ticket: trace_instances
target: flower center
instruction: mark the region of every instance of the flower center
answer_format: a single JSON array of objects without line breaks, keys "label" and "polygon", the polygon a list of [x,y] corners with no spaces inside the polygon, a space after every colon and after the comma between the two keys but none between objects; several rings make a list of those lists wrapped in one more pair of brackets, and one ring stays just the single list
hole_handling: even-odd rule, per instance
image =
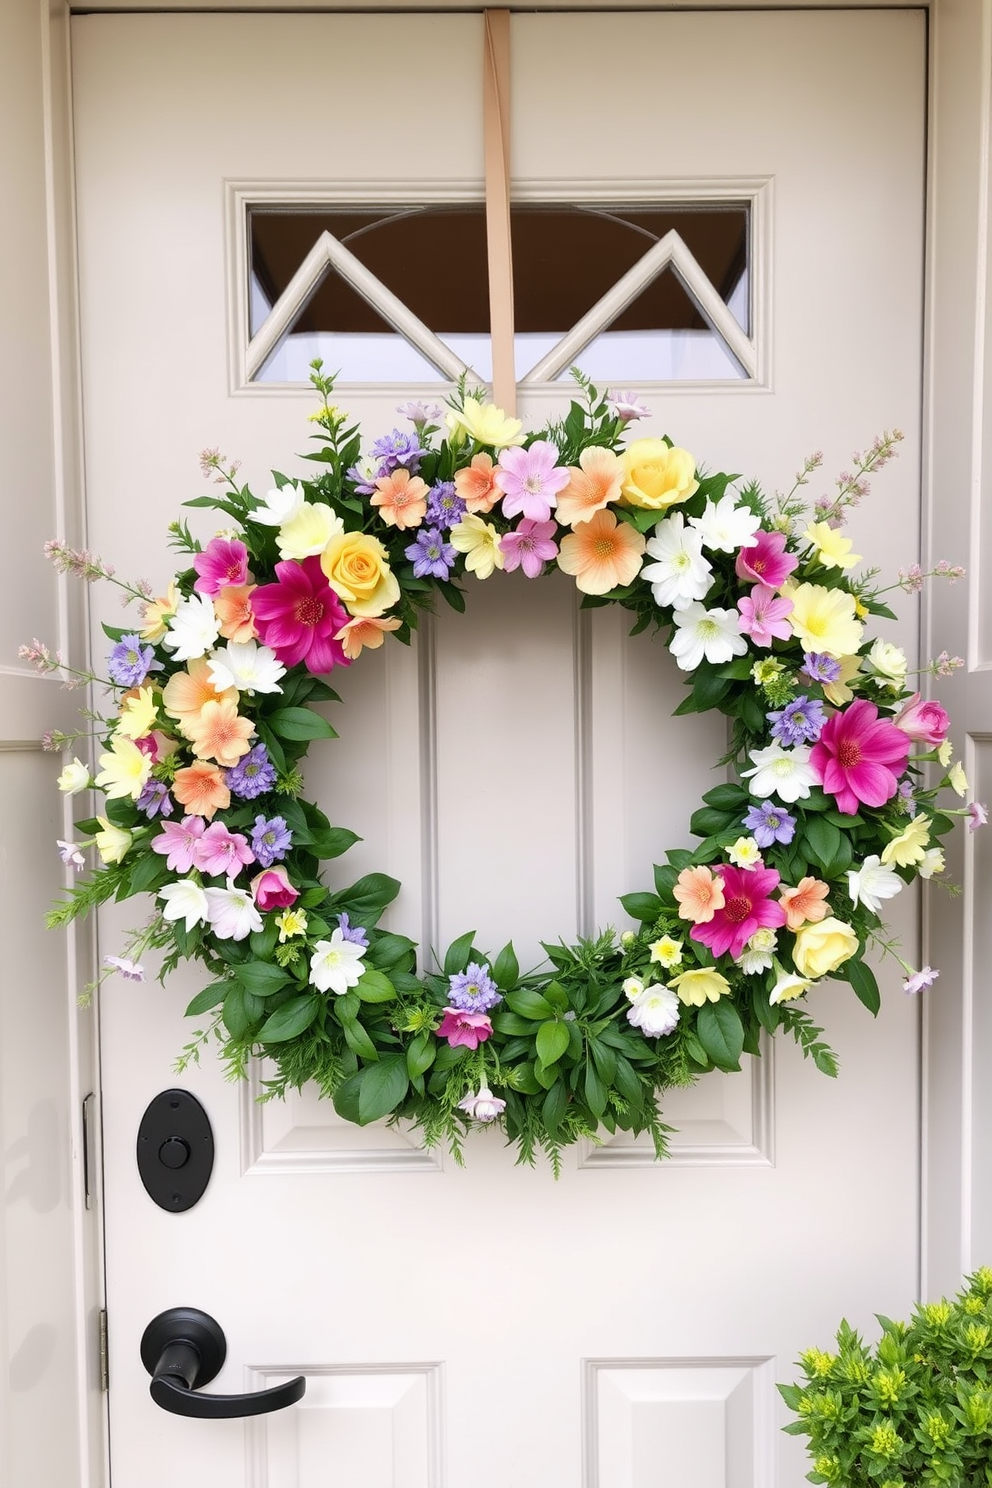
[{"label": "flower center", "polygon": [[852,769],[861,762],[862,754],[859,744],[853,740],[845,740],[840,743],[837,752],[837,760],[844,769]]},{"label": "flower center", "polygon": [[233,585],[237,583],[240,572],[240,565],[237,561],[232,561],[225,571],[225,575],[228,579],[229,583]]},{"label": "flower center", "polygon": [[526,478],[524,484],[527,491],[532,494],[540,494],[543,488],[543,480],[541,476],[537,474],[532,474]]},{"label": "flower center", "polygon": [[744,896],[735,896],[728,900],[725,906],[725,915],[732,923],[740,923],[746,920],[751,910],[751,901]]},{"label": "flower center", "polygon": [[709,637],[719,635],[719,625],[714,621],[709,619],[705,619],[699,622],[699,631],[701,635]]},{"label": "flower center", "polygon": [[760,557],[756,557],[751,559],[748,566],[755,572],[760,574],[764,572],[767,566],[766,560]]},{"label": "flower center", "polygon": [[325,608],[322,601],[312,596],[307,596],[297,604],[295,614],[297,622],[303,625],[316,626],[323,617]]}]

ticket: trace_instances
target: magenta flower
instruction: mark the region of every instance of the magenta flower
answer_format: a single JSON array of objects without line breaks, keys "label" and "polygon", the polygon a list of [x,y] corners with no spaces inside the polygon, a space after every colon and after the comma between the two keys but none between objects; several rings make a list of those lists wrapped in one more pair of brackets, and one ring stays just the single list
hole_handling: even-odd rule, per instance
[{"label": "magenta flower", "polygon": [[537,441],[528,448],[510,447],[501,452],[499,466],[494,474],[494,484],[505,493],[501,510],[507,519],[520,514],[536,523],[547,523],[557,502],[557,493],[569,483],[570,477],[568,470],[557,465],[558,448],[548,441]]},{"label": "magenta flower", "polygon": [[934,746],[942,744],[946,737],[951,721],[940,703],[922,700],[920,692],[916,692],[905,704],[893,720],[895,726],[903,731],[912,741],[925,743]]},{"label": "magenta flower", "polygon": [[188,873],[194,866],[198,843],[206,828],[206,822],[202,816],[192,815],[184,817],[180,822],[163,821],[161,831],[151,842],[152,850],[167,855],[167,866],[170,870],[181,873]]},{"label": "magenta flower", "polygon": [[881,806],[897,793],[899,778],[906,768],[911,742],[907,734],[879,714],[877,707],[866,699],[856,699],[848,708],[829,717],[811,751],[810,762],[825,790],[834,795],[840,812],[855,815],[861,803],[873,807]]},{"label": "magenta flower", "polygon": [[225,876],[232,881],[244,866],[255,861],[254,854],[245,836],[239,833],[231,833],[223,822],[213,822],[199,836],[193,850],[193,866],[209,876]]},{"label": "magenta flower", "polygon": [[289,908],[299,896],[299,892],[290,882],[287,871],[281,863],[265,870],[250,881],[250,889],[257,908],[263,912],[278,908]]},{"label": "magenta flower", "polygon": [[244,585],[248,583],[248,557],[246,545],[237,539],[214,537],[204,550],[194,556],[193,565],[199,576],[194,584],[195,591],[211,596],[216,595],[225,586]]},{"label": "magenta flower", "polygon": [[522,566],[527,578],[538,578],[542,572],[545,562],[556,558],[558,547],[552,539],[558,525],[553,521],[535,521],[524,517],[513,532],[507,533],[500,539],[499,546],[505,556],[504,569],[508,572]]},{"label": "magenta flower", "polygon": [[769,927],[776,928],[786,923],[786,912],[780,902],[769,897],[780,881],[780,874],[774,869],[758,867],[747,869],[721,865],[719,870],[724,886],[724,905],[715,911],[711,920],[694,925],[690,932],[691,937],[709,946],[716,957],[728,952],[735,958],[741,955],[746,943],[758,929]]},{"label": "magenta flower", "polygon": [[783,532],[769,532],[759,528],[756,534],[757,541],[755,545],[742,548],[737,555],[735,566],[736,574],[742,581],[765,585],[771,588],[779,588],[798,565],[798,556],[785,552],[786,536]]},{"label": "magenta flower", "polygon": [[301,561],[285,560],[274,565],[278,582],[257,587],[251,595],[252,610],[262,643],[272,649],[280,662],[289,667],[303,661],[310,672],[319,675],[330,671],[335,665],[350,665],[341,642],[333,638],[347,624],[349,617],[340,600],[330,587],[317,556],[308,556]]},{"label": "magenta flower", "polygon": [[[764,584],[756,584],[749,595],[741,596],[736,603],[741,616],[741,631],[750,637],[757,647],[770,647],[774,639],[788,640],[792,635],[791,627],[785,619],[793,609],[793,600],[780,597],[776,597],[773,590]],[[749,551],[742,548],[741,553]]]},{"label": "magenta flower", "polygon": [[487,1014],[471,1012],[452,1007],[445,1007],[444,1017],[436,1032],[439,1037],[446,1038],[452,1047],[463,1045],[473,1050],[477,1048],[479,1043],[488,1039],[493,1031],[491,1021]]}]

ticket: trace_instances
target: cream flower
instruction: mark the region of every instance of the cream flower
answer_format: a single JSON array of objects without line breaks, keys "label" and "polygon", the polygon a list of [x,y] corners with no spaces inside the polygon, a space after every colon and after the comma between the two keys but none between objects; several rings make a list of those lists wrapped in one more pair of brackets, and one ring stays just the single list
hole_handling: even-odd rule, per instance
[{"label": "cream flower", "polygon": [[815,980],[788,972],[775,962],[778,974],[775,984],[769,996],[769,1004],[774,1005],[797,998],[817,984]]},{"label": "cream flower", "polygon": [[278,532],[277,541],[280,557],[284,560],[300,560],[309,556],[319,556],[332,538],[340,535],[344,530],[344,522],[327,504],[304,502],[290,519],[281,525]]},{"label": "cream flower", "polygon": [[929,839],[929,830],[932,820],[927,816],[922,814],[913,818],[904,830],[887,844],[881,855],[881,863],[901,867],[911,866],[923,860]]},{"label": "cream flower", "polygon": [[622,989],[625,995],[629,1000],[634,1001],[644,990],[645,983],[639,978],[631,976],[622,981]]},{"label": "cream flower", "polygon": [[823,566],[844,569],[851,567],[862,561],[861,556],[852,552],[853,542],[837,530],[824,521],[809,524],[802,535],[815,550],[815,555]]},{"label": "cream flower", "polygon": [[138,688],[137,693],[129,695],[123,701],[121,714],[114,731],[115,735],[131,739],[143,738],[153,732],[158,718],[157,708],[154,701],[154,693],[151,687]]},{"label": "cream flower", "polygon": [[888,691],[901,692],[904,687],[907,671],[907,658],[905,653],[900,647],[878,638],[873,644],[864,659],[867,669]]},{"label": "cream flower", "polygon": [[499,546],[500,534],[494,526],[486,522],[478,515],[466,513],[459,522],[453,525],[448,532],[448,539],[457,551],[466,555],[465,567],[467,571],[474,572],[478,580],[486,580],[495,570],[504,568],[504,555]]},{"label": "cream flower", "polygon": [[790,628],[808,653],[825,654],[835,658],[852,655],[858,651],[863,638],[863,626],[856,618],[854,596],[846,591],[807,583],[796,585],[789,583],[781,586],[780,593],[793,601],[793,609],[788,618]]},{"label": "cream flower", "polygon": [[716,1002],[731,990],[729,982],[720,973],[708,968],[698,968],[684,972],[670,982],[668,986],[677,991],[679,999],[684,1005],[701,1006],[707,1001]]},{"label": "cream flower", "polygon": [[70,764],[59,775],[57,783],[60,791],[68,795],[74,795],[88,788],[90,781],[90,773],[88,767],[74,757]]},{"label": "cream flower", "polygon": [[671,1033],[678,1024],[680,1016],[679,998],[672,988],[658,984],[650,984],[634,999],[626,1015],[629,1022],[640,1029],[644,1037],[660,1037]]},{"label": "cream flower", "polygon": [[761,851],[754,837],[742,836],[735,841],[727,850],[727,856],[732,864],[746,870],[761,866],[762,862]]},{"label": "cream flower", "polygon": [[698,482],[695,478],[695,460],[687,450],[671,446],[657,438],[642,438],[631,442],[622,453],[621,460],[624,469],[623,498],[627,504],[644,509],[661,511],[687,500],[698,490]]},{"label": "cream flower", "polygon": [[157,897],[164,901],[163,916],[168,921],[184,920],[187,932],[192,931],[196,925],[207,922],[209,915],[209,904],[204,889],[191,878],[166,884],[159,892]]},{"label": "cream flower", "polygon": [[773,952],[777,945],[777,936],[774,930],[768,927],[762,927],[749,938],[741,955],[736,958],[736,963],[745,975],[753,975],[770,968],[773,964]]},{"label": "cream flower", "polygon": [[948,783],[958,796],[962,798],[967,794],[968,788],[967,778],[961,763],[957,762],[950,770],[948,776]]},{"label": "cream flower", "polygon": [[507,416],[504,411],[491,404],[483,404],[475,397],[467,396],[462,410],[455,410],[448,414],[446,423],[457,440],[466,434],[478,443],[498,449],[523,444],[522,421]]},{"label": "cream flower", "polygon": [[819,922],[805,925],[797,932],[793,949],[793,961],[800,975],[813,979],[828,975],[854,956],[860,946],[858,936],[850,926],[831,915]]},{"label": "cream flower", "polygon": [[945,859],[943,850],[939,847],[934,847],[926,851],[918,866],[918,873],[921,878],[930,879],[933,875],[942,873],[945,869]]},{"label": "cream flower", "polygon": [[153,762],[149,755],[139,749],[131,739],[114,737],[111,743],[111,751],[99,756],[100,771],[95,782],[98,787],[104,790],[108,799],[128,797],[137,800],[149,778]]},{"label": "cream flower", "polygon": [[132,844],[132,833],[113,824],[106,817],[98,816],[97,821],[102,829],[95,834],[94,841],[99,855],[103,864],[115,864],[121,862]]},{"label": "cream flower", "polygon": [[682,951],[682,942],[677,940],[670,936],[666,935],[649,945],[651,963],[659,964],[666,969],[671,969],[681,964],[683,958]]}]

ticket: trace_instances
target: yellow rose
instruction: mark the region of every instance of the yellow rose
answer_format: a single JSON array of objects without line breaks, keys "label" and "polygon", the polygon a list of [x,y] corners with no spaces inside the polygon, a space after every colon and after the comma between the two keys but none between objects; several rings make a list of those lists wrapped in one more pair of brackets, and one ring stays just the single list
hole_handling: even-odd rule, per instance
[{"label": "yellow rose", "polygon": [[663,510],[688,499],[698,490],[698,482],[695,478],[695,461],[688,452],[677,447],[670,447],[660,439],[644,438],[632,442],[622,453],[623,478],[622,491],[623,500],[629,505],[654,510]]},{"label": "yellow rose", "polygon": [[676,991],[680,1001],[685,1005],[701,1007],[705,1001],[716,1002],[731,990],[729,982],[719,973],[706,967],[687,971],[676,977],[668,984],[671,989]]},{"label": "yellow rose", "polygon": [[382,543],[374,536],[351,531],[332,538],[321,556],[321,565],[330,586],[343,602],[352,615],[370,618],[379,616],[398,600],[400,592],[398,583],[386,561],[387,553]]},{"label": "yellow rose", "polygon": [[838,968],[856,953],[859,947],[858,937],[851,927],[832,915],[819,922],[807,924],[797,932],[793,952],[793,960],[796,968],[802,977],[814,979],[827,975]]}]

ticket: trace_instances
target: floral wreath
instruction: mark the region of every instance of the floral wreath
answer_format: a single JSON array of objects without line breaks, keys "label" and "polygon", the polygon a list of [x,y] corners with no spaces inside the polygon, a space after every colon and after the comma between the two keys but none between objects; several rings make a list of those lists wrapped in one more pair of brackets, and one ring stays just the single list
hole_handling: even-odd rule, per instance
[{"label": "floral wreath", "polygon": [[[837,1061],[801,1001],[824,976],[845,981],[874,1014],[880,993],[865,954],[872,945],[897,954],[879,918],[885,900],[945,868],[939,840],[961,815],[976,829],[986,808],[937,805],[947,788],[964,797],[968,782],[951,756],[945,709],[910,689],[904,652],[866,633],[869,617],[893,617],[841,524],[903,436],[886,432],[806,517],[802,490],[822,457],[807,459],[789,495],[766,499],[755,484],[697,471],[693,457],[664,438],[624,439],[629,425],[649,412],[630,394],[603,398],[581,373],[568,416],[536,434],[460,385],[447,412],[417,403],[400,410],[411,423],[362,451],[360,432],[330,400],[334,383],[314,361],[311,380],[320,397],[312,480],[283,477],[260,501],[215,449],[200,464],[225,490],[185,504],[219,510],[234,527],[201,544],[181,521],[171,524],[171,544],[192,561],[157,599],[148,583],[124,584],[102,560],[54,541],[46,549],[61,571],[110,580],[141,605],[141,625],[113,629],[106,677],[72,669],[37,640],[20,654],[73,685],[104,684],[114,703],[92,732],[48,735],[46,746],[62,750],[89,736],[102,740],[95,774],[75,756],[58,777],[63,792],[102,791],[105,812],[75,824],[82,838],[59,843],[64,863],[79,871],[91,846],[100,862],[48,916],[58,926],[110,899],[151,893],[156,911],[83,995],[114,971],[140,981],[145,952],[163,950],[162,978],[184,959],[200,960],[211,978],[186,1011],[208,1019],[179,1058],[180,1071],[216,1038],[231,1069],[242,1077],[256,1055],[275,1063],[263,1100],[312,1080],[347,1121],[406,1120],[460,1157],[460,1141],[472,1122],[499,1125],[527,1162],[542,1148],[558,1168],[561,1147],[603,1131],[650,1132],[659,1157],[666,1149],[658,1093],[758,1054],[760,1033],[785,1029],[824,1073],[835,1074]],[[316,705],[336,699],[324,677],[393,637],[404,643],[435,595],[464,610],[460,580],[520,569],[532,579],[555,567],[574,577],[585,605],[618,604],[663,636],[690,688],[676,714],[721,710],[732,722],[727,781],[707,791],[689,826],[699,845],[668,850],[650,889],[620,899],[639,928],[546,945],[547,969],[522,974],[511,942],[493,957],[462,934],[432,968],[418,967],[414,942],[378,926],[400,883],[376,872],[342,888],[324,885],[323,868],[358,839],[305,798],[301,766],[311,741],[336,736]],[[929,986],[939,973],[903,964],[907,993]],[[929,575],[914,565],[890,587],[916,593]],[[926,670],[942,676],[962,663],[944,653]],[[964,571],[942,561],[930,572],[955,579]]]}]

